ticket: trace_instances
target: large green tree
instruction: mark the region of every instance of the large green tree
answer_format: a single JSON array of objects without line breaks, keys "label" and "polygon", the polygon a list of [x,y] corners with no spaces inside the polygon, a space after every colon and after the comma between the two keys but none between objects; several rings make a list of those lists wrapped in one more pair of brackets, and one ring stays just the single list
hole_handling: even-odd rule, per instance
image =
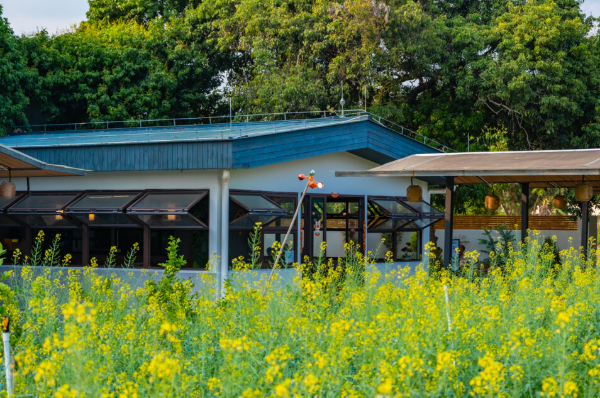
[{"label": "large green tree", "polygon": [[25,110],[28,104],[28,99],[24,93],[24,87],[26,87],[29,79],[30,73],[19,49],[18,43],[8,22],[2,15],[2,7],[0,4],[0,132],[4,132],[11,127],[26,123]]},{"label": "large green tree", "polygon": [[227,68],[229,56],[207,43],[207,37],[210,29],[202,10],[189,8],[183,15],[166,23],[158,18],[149,21],[144,25],[133,22],[121,22],[109,23],[88,21],[71,32],[52,37],[45,32],[22,39],[29,63],[38,72],[37,86],[30,93],[37,98],[45,119],[56,123],[184,117],[196,117],[220,112],[221,96],[218,89],[222,81],[222,71]]},{"label": "large green tree", "polygon": [[[468,137],[476,147],[485,149],[499,141],[506,142],[511,149],[568,147],[590,145],[597,135],[598,69],[599,53],[597,36],[592,34],[593,20],[581,12],[579,2],[572,0],[555,2],[548,0],[508,3],[495,0],[415,1],[408,0],[380,2],[365,0],[326,1],[294,0],[219,0],[201,5],[216,15],[213,35],[218,36],[220,48],[237,51],[238,63],[232,71],[231,87],[235,88],[237,105],[246,112],[260,112],[337,107],[343,85],[345,100],[353,107],[366,100],[371,110],[459,149],[466,149]],[[369,98],[365,99],[363,93],[366,86]]]}]

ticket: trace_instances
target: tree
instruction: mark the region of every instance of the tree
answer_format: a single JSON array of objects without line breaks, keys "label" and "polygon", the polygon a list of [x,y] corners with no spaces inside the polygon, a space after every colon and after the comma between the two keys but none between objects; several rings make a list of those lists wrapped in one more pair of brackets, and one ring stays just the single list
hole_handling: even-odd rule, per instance
[{"label": "tree", "polygon": [[87,15],[88,20],[93,23],[98,23],[133,22],[142,25],[148,25],[153,19],[162,18],[168,20],[184,15],[186,8],[198,5],[201,1],[177,0],[88,0],[89,8]]},{"label": "tree", "polygon": [[26,124],[27,120],[25,114],[25,110],[28,104],[28,100],[24,93],[23,87],[27,84],[30,75],[25,62],[20,51],[18,43],[8,22],[2,15],[2,7],[0,4],[0,133],[3,134],[10,128],[16,125]]},{"label": "tree", "polygon": [[219,52],[207,42],[209,26],[200,10],[188,9],[182,17],[172,19],[167,25],[159,20],[149,21],[147,25],[120,22],[107,24],[89,22],[68,33],[52,37],[45,32],[23,39],[26,54],[31,66],[38,72],[37,86],[29,93],[39,99],[45,119],[54,123],[187,117],[196,117],[220,112],[221,96],[218,90],[222,80],[222,71],[227,68],[229,56],[226,52]]}]

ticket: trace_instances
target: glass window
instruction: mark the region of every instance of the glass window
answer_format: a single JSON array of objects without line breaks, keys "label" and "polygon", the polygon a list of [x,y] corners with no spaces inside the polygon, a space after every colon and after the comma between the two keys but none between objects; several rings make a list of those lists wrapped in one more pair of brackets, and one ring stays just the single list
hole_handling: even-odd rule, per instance
[{"label": "glass window", "polygon": [[208,229],[207,225],[209,213],[209,203],[208,196],[206,191],[175,193],[150,193],[145,196],[138,202],[134,204],[127,209],[127,213],[135,217],[143,223],[153,228],[168,229],[184,228],[191,229]]},{"label": "glass window", "polygon": [[283,227],[288,228],[290,225],[293,218],[293,215],[296,209],[297,201],[297,197],[287,196],[279,196],[267,195],[267,197],[273,201],[287,212],[287,216],[279,217],[269,224],[268,223],[268,227]]},{"label": "glass window", "polygon": [[[443,217],[444,213],[441,211],[437,209],[428,203],[424,201],[419,201],[421,202],[414,202],[406,203],[406,205],[411,207],[418,211],[419,213],[424,214],[430,214],[438,216]],[[400,200],[404,202],[406,198],[399,198]]]},{"label": "glass window", "polygon": [[5,258],[4,262],[5,264],[12,263],[14,250],[19,249],[22,253],[26,253],[25,242],[25,228],[20,226],[18,224],[13,226],[3,225],[3,228],[0,228],[0,241],[7,252],[4,257]]},{"label": "glass window", "polygon": [[125,229],[117,228],[90,228],[89,233],[90,238],[89,243],[90,257],[95,257],[99,265],[103,266],[106,262],[111,247],[116,246],[117,250],[115,256],[115,261],[118,267],[125,262],[125,257],[136,242],[139,246],[139,250],[134,261],[134,266],[143,266],[143,228],[129,228]]},{"label": "glass window", "polygon": [[152,228],[166,228],[187,227],[206,228],[206,226],[198,220],[191,216],[183,214],[175,214],[140,214],[136,215],[137,218]]},{"label": "glass window", "polygon": [[[247,194],[231,193],[230,198],[229,215],[230,227],[235,228],[254,228],[255,224],[259,222],[265,226],[269,224],[273,225],[278,218],[289,216],[289,208],[293,208],[295,202],[286,202],[286,207],[283,207],[265,197],[261,194],[254,193],[252,194]],[[291,216],[287,224],[288,227],[291,221]]]},{"label": "glass window", "polygon": [[146,210],[154,211],[159,210],[177,210],[186,211],[191,208],[194,204],[207,194],[207,191],[201,192],[160,193],[154,192],[145,194],[141,199],[130,207],[127,211],[136,212]]},{"label": "glass window", "polygon": [[237,219],[230,224],[230,227],[239,228],[248,228],[252,229],[259,221],[262,225],[266,225],[276,220],[280,216],[270,215],[264,215],[248,214]]},{"label": "glass window", "polygon": [[[282,243],[286,233],[264,233],[264,247],[262,248],[265,264],[271,265],[273,264],[278,253],[272,247],[275,242]],[[281,256],[279,265],[283,267],[291,265],[295,260],[295,243],[294,234],[290,234],[287,239],[286,246]]]},{"label": "glass window", "polygon": [[17,212],[53,212],[61,209],[77,196],[76,194],[47,194],[31,193],[31,194],[8,209],[8,213]]},{"label": "glass window", "polygon": [[22,193],[16,193],[15,197],[14,197],[10,199],[5,199],[1,197],[0,198],[0,211],[2,211],[7,208],[7,207],[13,203],[17,202],[23,195]]},{"label": "glass window", "polygon": [[130,202],[140,195],[139,193],[87,193],[81,198],[69,206],[67,210],[69,212],[74,212],[78,210],[105,210],[122,211],[126,206]]},{"label": "glass window", "polygon": [[125,226],[137,227],[140,226],[129,218],[122,214],[88,213],[90,214],[72,214],[72,216],[76,218],[82,222],[87,224],[91,227]]},{"label": "glass window", "polygon": [[44,230],[45,234],[44,242],[42,247],[44,251],[49,248],[53,240],[57,234],[60,234],[59,247],[59,251],[61,259],[67,254],[72,254],[72,259],[71,264],[76,265],[81,265],[82,253],[82,231],[78,229],[57,229],[47,230],[43,228],[32,229],[32,233],[33,237],[37,236],[40,230]]},{"label": "glass window", "polygon": [[151,267],[158,267],[160,263],[164,263],[167,259],[167,249],[170,237],[172,237],[180,239],[178,252],[181,257],[181,254],[186,262],[184,268],[192,268],[205,269],[209,260],[208,247],[208,231],[204,230],[195,230],[191,231],[181,230],[155,230],[151,232]]},{"label": "glass window", "polygon": [[14,226],[19,226],[20,224],[6,215],[0,214],[0,226],[9,226],[7,227]]},{"label": "glass window", "polygon": [[49,228],[77,228],[77,226],[71,222],[68,218],[59,213],[55,214],[33,214],[29,215],[21,214],[13,215],[13,217],[18,218],[21,222],[25,223],[34,228],[46,229]]},{"label": "glass window", "polygon": [[384,210],[391,215],[417,215],[415,210],[405,205],[394,199],[372,199],[372,203],[373,202]]},{"label": "glass window", "polygon": [[254,194],[231,194],[230,197],[240,204],[245,207],[249,210],[274,210],[281,211],[282,209],[280,206],[264,197],[262,195]]},{"label": "glass window", "polygon": [[383,262],[388,252],[391,252],[394,262],[411,261],[416,261],[420,260],[421,246],[421,231],[415,231],[400,230],[393,232],[373,232],[369,231],[367,235],[367,249],[377,262]]},{"label": "glass window", "polygon": [[392,232],[390,231],[413,229],[423,229],[443,218],[444,214],[426,202],[408,203],[403,201],[407,199],[403,197],[393,198],[385,198],[371,197],[369,201],[368,211],[369,215],[368,229],[373,231]]}]

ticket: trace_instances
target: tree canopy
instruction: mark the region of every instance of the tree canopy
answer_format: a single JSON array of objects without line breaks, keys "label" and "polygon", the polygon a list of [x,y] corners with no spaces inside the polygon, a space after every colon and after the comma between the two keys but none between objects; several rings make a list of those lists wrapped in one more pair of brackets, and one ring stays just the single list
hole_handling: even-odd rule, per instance
[{"label": "tree canopy", "polygon": [[2,17],[2,6],[0,3],[0,131],[3,127],[25,123],[27,120],[25,116],[25,110],[29,102],[27,97],[24,92],[29,82],[29,74],[24,60],[19,50],[18,42],[6,19]]},{"label": "tree canopy", "polygon": [[497,0],[452,0],[446,1],[378,0],[89,0],[88,19],[66,33],[52,36],[45,32],[15,38],[6,20],[0,19],[1,92],[8,99],[0,104],[0,123],[5,129],[26,121],[24,109],[34,106],[39,109],[45,122],[75,122],[200,116],[224,112],[230,94],[236,112],[251,113],[337,109],[343,93],[348,107],[366,106],[369,110],[461,151],[469,147],[482,150],[587,147],[600,145],[600,51],[593,18],[584,15],[577,0],[542,0],[506,2]]}]

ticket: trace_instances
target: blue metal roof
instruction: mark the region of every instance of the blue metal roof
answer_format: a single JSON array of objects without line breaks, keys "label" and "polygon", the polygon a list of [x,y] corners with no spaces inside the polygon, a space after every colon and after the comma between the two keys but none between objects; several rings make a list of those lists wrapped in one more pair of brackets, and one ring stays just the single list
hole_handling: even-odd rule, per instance
[{"label": "blue metal roof", "polygon": [[19,133],[0,139],[1,144],[15,148],[55,147],[76,146],[138,144],[229,140],[284,133],[292,131],[312,129],[319,127],[349,124],[368,118],[368,116],[346,118],[334,117],[279,121],[209,124],[182,126],[107,129],[80,131],[62,131],[42,133]]},{"label": "blue metal roof", "polygon": [[433,153],[441,151],[384,126],[369,116],[364,115],[353,117],[332,117],[281,121],[163,127],[131,128],[84,131],[61,131],[45,133],[20,133],[0,139],[0,144],[14,148],[46,162],[97,171],[162,170],[240,168],[250,168],[316,156],[347,151],[380,164],[417,153]]}]

